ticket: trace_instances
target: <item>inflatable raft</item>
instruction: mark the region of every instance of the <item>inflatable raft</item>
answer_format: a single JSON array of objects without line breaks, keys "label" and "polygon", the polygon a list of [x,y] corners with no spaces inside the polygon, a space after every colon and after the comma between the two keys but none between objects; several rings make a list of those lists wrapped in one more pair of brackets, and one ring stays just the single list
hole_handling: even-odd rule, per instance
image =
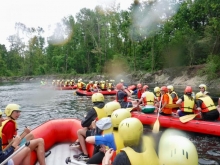
[{"label": "inflatable raft", "polygon": [[[69,145],[77,139],[77,130],[81,128],[81,121],[80,121],[76,119],[55,119],[44,123],[36,128],[32,131],[33,135],[37,138],[43,138],[45,143],[45,151],[51,151],[51,153],[46,159],[46,164],[51,165],[57,165],[66,164],[65,161],[67,157],[70,157],[73,164],[85,164],[85,162],[83,161],[78,161],[72,158],[74,154],[79,154],[81,150],[71,149],[70,150]],[[35,152],[31,152],[31,164],[29,165],[35,165],[37,161],[37,157]],[[89,144],[86,144],[87,149],[90,157],[93,153],[93,145]]]},{"label": "inflatable raft", "polygon": [[[164,116],[160,115],[159,118],[160,127],[171,128],[175,128],[181,130],[187,131],[200,133],[204,134],[208,134],[218,136],[220,136],[220,121],[214,121],[212,122],[195,119],[185,123],[182,123],[177,116]],[[148,114],[141,112],[135,111],[131,111],[132,117],[138,118],[143,124],[148,125],[153,125],[155,122],[157,118],[157,113],[152,113]]]},{"label": "inflatable raft", "polygon": [[[75,93],[80,96],[91,96],[96,92],[89,92],[85,90],[83,90],[77,89]],[[116,90],[104,90],[106,91],[101,90],[101,91],[98,92],[101,93],[104,95],[116,95],[117,90],[116,92]],[[129,91],[130,90],[133,90],[137,87],[134,85],[130,85],[132,86],[128,86]]]}]

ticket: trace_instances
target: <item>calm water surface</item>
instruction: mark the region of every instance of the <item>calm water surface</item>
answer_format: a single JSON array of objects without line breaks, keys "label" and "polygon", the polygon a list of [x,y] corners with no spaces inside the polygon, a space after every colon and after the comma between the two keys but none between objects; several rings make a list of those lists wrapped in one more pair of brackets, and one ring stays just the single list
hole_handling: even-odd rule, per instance
[{"label": "calm water surface", "polygon": [[[44,87],[40,87],[39,83],[14,83],[16,84],[8,83],[0,84],[0,109],[4,110],[8,103],[16,103],[22,106],[22,112],[20,117],[18,121],[19,133],[20,134],[25,126],[28,126],[33,129],[42,123],[50,119],[74,117],[82,120],[84,114],[90,109],[92,105],[91,101],[91,97],[79,96],[73,95],[74,91],[70,90],[53,90],[49,88]],[[212,160],[214,161],[207,164],[220,164],[220,138],[218,137],[200,134],[192,133],[188,133],[188,137],[195,145],[199,154],[199,158]],[[105,101],[110,101],[114,100],[114,96],[107,96]],[[212,90],[212,94],[215,96],[219,96],[219,91]],[[210,150],[217,150],[213,153],[217,154],[214,156],[209,153]],[[176,90],[182,93],[183,87]]]}]

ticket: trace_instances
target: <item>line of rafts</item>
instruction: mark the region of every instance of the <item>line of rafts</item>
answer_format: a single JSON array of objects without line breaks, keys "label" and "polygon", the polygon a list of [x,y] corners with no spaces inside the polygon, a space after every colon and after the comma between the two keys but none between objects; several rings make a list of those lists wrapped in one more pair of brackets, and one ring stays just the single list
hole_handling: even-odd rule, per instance
[{"label": "line of rafts", "polygon": [[[81,122],[77,119],[70,118],[68,119],[57,119],[48,121],[38,127],[32,131],[36,138],[40,137],[44,139],[45,143],[45,151],[51,150],[52,152],[50,158],[47,158],[47,163],[52,163],[53,165],[56,160],[58,164],[65,161],[65,157],[70,156],[72,159],[72,153],[69,152],[67,156],[64,152],[68,151],[69,149],[68,144],[74,142],[77,138],[77,130],[81,128]],[[169,128],[174,128],[180,130],[212,135],[216,136],[220,136],[220,120],[212,122],[199,120],[196,116],[194,119],[184,123],[180,121],[180,119],[174,115],[175,116],[159,116],[159,121],[160,127]],[[145,113],[137,111],[131,111],[132,117],[137,118],[145,125],[149,125],[153,126],[157,118],[157,112],[149,113]],[[93,145],[86,144],[87,149],[90,156],[92,155],[93,151]],[[32,153],[31,161],[31,165],[35,164],[37,160],[36,154]],[[81,162],[80,162],[74,164],[86,164]],[[146,107],[150,109],[154,107]],[[220,153],[216,153],[219,157]],[[61,155],[65,155],[62,159]],[[57,149],[58,146],[62,148]],[[175,106],[174,104],[169,106]],[[58,159],[55,158],[60,158]]]}]

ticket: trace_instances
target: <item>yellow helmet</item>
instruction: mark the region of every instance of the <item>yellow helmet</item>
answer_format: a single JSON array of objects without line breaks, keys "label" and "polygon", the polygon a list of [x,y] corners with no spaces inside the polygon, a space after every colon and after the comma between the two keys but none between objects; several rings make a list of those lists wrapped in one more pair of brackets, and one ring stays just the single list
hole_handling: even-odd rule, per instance
[{"label": "yellow helmet", "polygon": [[205,84],[201,84],[200,83],[199,88],[205,88],[203,89],[207,90],[207,86]]},{"label": "yellow helmet", "polygon": [[198,154],[196,148],[192,142],[187,138],[183,136],[177,135],[168,135],[165,133],[164,132],[159,142],[158,155],[160,163],[161,164],[168,164],[175,165],[179,164],[184,165],[194,165],[198,164]]},{"label": "yellow helmet", "polygon": [[174,91],[174,87],[172,85],[168,85],[167,88],[172,91]]},{"label": "yellow helmet", "polygon": [[201,92],[198,92],[196,95],[196,99],[200,98],[201,97],[205,95]]},{"label": "yellow helmet", "polygon": [[130,118],[131,116],[131,114],[128,110],[124,109],[118,109],[114,111],[111,116],[112,124],[113,127],[118,128],[119,125],[121,121],[127,118]]},{"label": "yellow helmet", "polygon": [[143,126],[139,119],[135,118],[129,118],[122,120],[119,125],[118,130],[119,134],[123,140],[124,141],[124,145],[127,146],[131,147],[132,146],[137,146],[139,143],[139,141],[143,133]]},{"label": "yellow helmet", "polygon": [[159,87],[155,87],[154,90],[155,94],[157,92],[160,92],[160,88]]},{"label": "yellow helmet", "polygon": [[92,100],[93,104],[95,102],[104,102],[104,95],[100,93],[94,93],[92,96]]},{"label": "yellow helmet", "polygon": [[107,115],[107,116],[111,116],[113,112],[114,111],[122,107],[120,106],[119,102],[113,101],[112,102],[108,102],[105,106],[105,111]]},{"label": "yellow helmet", "polygon": [[20,105],[16,104],[8,104],[5,109],[5,113],[7,117],[8,116],[9,117],[12,113],[13,111],[17,110],[18,111],[22,111],[20,109]]}]

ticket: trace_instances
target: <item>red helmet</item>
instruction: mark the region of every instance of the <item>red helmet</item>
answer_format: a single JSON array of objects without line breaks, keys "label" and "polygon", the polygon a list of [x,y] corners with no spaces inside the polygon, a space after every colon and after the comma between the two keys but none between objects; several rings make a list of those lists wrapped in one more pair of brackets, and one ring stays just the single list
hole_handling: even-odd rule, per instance
[{"label": "red helmet", "polygon": [[141,88],[142,86],[143,85],[139,83],[138,85],[137,83],[137,88]]},{"label": "red helmet", "polygon": [[123,86],[123,84],[122,83],[118,83],[116,86],[116,89],[121,90]]},{"label": "red helmet", "polygon": [[184,91],[185,95],[187,93],[192,93],[192,87],[190,86],[186,86],[185,90]]},{"label": "red helmet", "polygon": [[162,86],[160,89],[160,90],[165,92],[166,94],[168,91],[168,90],[166,86]]},{"label": "red helmet", "polygon": [[148,85],[144,85],[143,88],[144,91],[149,88]]}]

